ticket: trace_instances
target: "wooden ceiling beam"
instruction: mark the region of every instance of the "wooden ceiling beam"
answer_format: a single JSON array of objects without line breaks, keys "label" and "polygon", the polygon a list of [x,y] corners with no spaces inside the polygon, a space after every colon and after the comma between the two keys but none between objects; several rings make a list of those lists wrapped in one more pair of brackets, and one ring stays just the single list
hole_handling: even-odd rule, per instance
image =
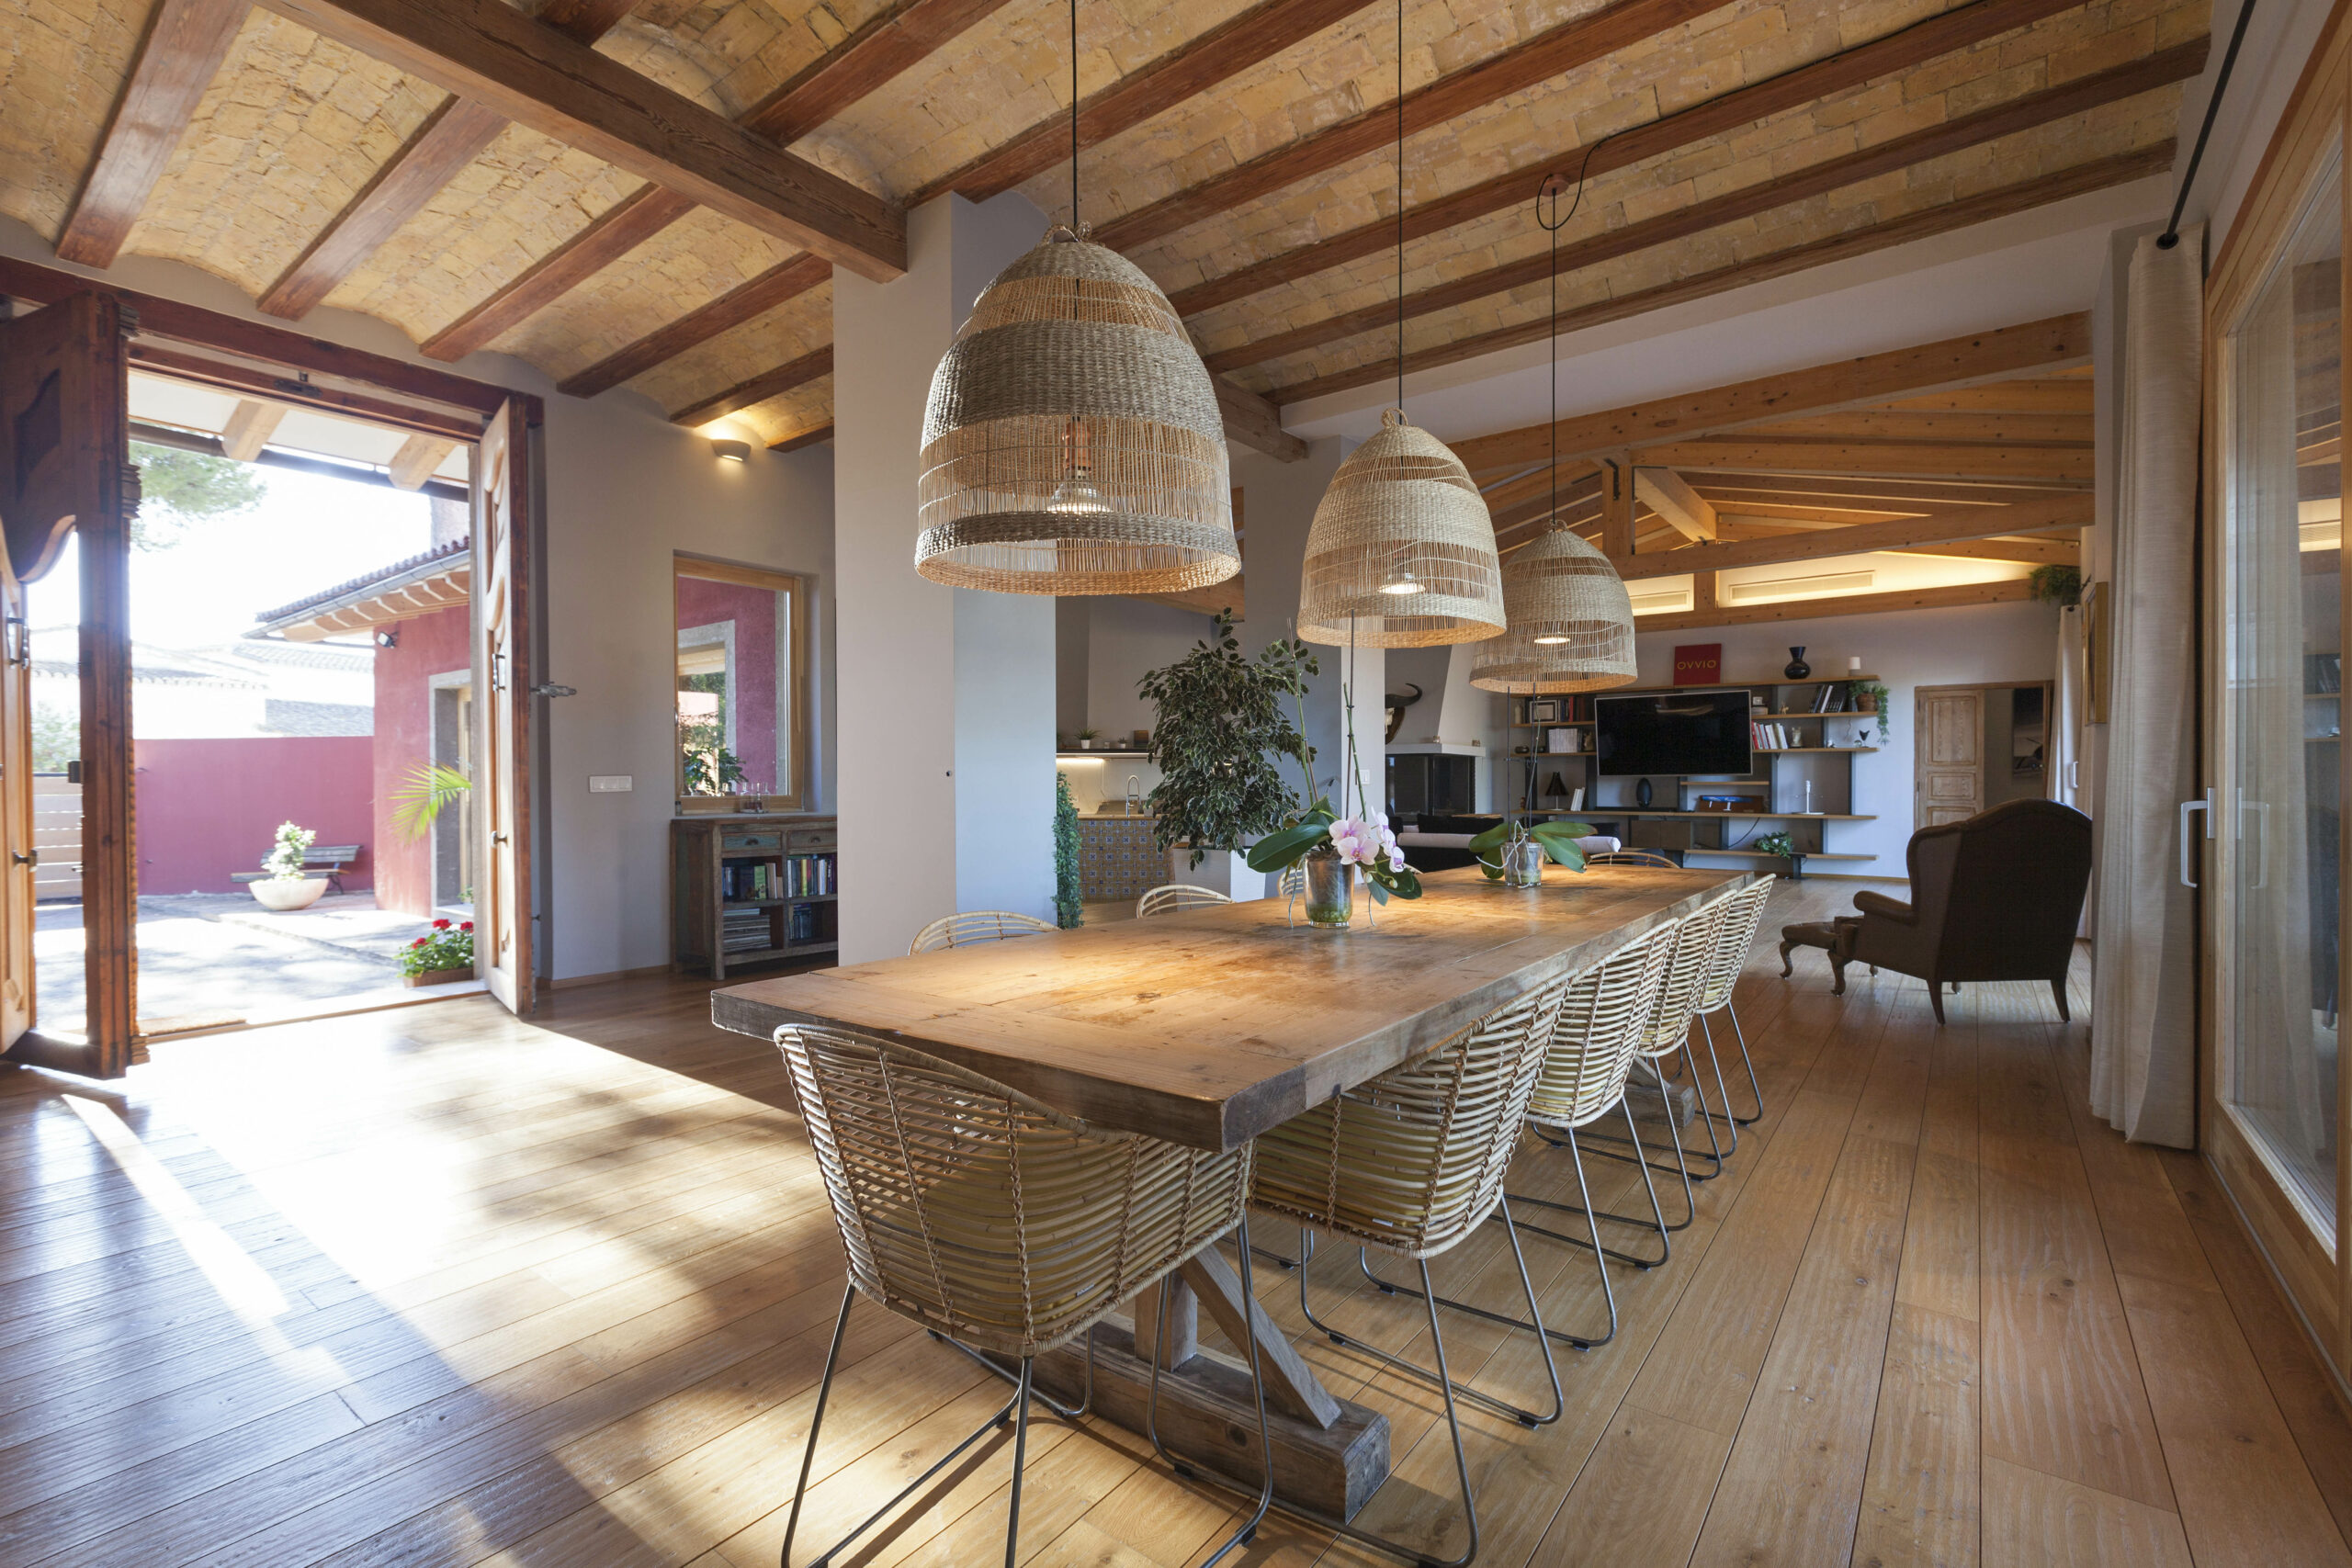
[{"label": "wooden ceiling beam", "polygon": [[2088,445],[2095,441],[2095,426],[2090,415],[2009,414],[1992,413],[1848,411],[1841,412],[1789,418],[1749,427],[1748,434],[1836,440],[1890,440],[1901,443],[1975,444]]},{"label": "wooden ceiling beam", "polygon": [[[2169,138],[2160,143],[1928,208],[1894,219],[1757,257],[1562,313],[1558,329],[1564,333],[1636,316],[1893,247],[2165,172],[2174,161],[2175,142]],[[1452,364],[1544,339],[1553,330],[1550,321],[1540,317],[1489,332],[1453,337],[1407,355],[1407,373]],[[1283,406],[1390,379],[1396,373],[1394,361],[1361,367],[1274,388],[1268,396]],[[1877,400],[1842,400],[1835,406]]]},{"label": "wooden ceiling beam", "polygon": [[[1081,147],[1095,146],[1257,65],[1363,7],[1366,0],[1260,0],[1257,4],[1080,101],[1077,130]],[[959,168],[919,188],[906,202],[910,209],[950,190],[980,201],[1014,187],[1069,158],[1071,123],[1066,110],[1046,118]]]},{"label": "wooden ceiling beam", "polygon": [[249,0],[163,0],[154,12],[81,190],[58,240],[55,253],[62,259],[100,269],[112,265],[250,11]]},{"label": "wooden ceiling beam", "polygon": [[[1524,202],[1549,170],[1575,167],[1584,179],[1595,177],[1746,128],[1763,118],[1917,65],[2071,7],[2077,0],[1974,0],[1883,37],[1699,103],[1644,125],[1625,129],[1457,192],[1407,209],[1406,238],[1418,239]],[[1182,314],[1191,315],[1386,249],[1397,240],[1393,215],[1301,245],[1173,294],[1170,300]]]},{"label": "wooden ceiling beam", "polygon": [[1850,502],[1860,508],[1917,513],[1945,506],[1974,504],[1994,505],[2026,500],[2052,499],[2060,491],[2029,482],[1980,480],[1951,484],[1913,479],[1859,479],[1849,475],[1799,476],[1712,472],[1700,474],[1692,482],[1725,513],[1747,510],[1760,497],[1779,496],[1789,504],[1838,506]]},{"label": "wooden ceiling beam", "polygon": [[1302,460],[1308,451],[1306,441],[1283,430],[1279,410],[1269,400],[1224,377],[1211,377],[1227,439],[1287,463]]},{"label": "wooden ceiling beam", "polygon": [[[422,350],[431,357],[453,361],[481,348],[694,210],[694,202],[658,186],[648,186],[606,210],[569,240],[426,340]],[[781,142],[797,139],[808,115],[837,113],[842,94],[867,92],[996,8],[965,0],[899,0],[754,107],[745,121]]]},{"label": "wooden ceiling beam", "polygon": [[906,266],[906,225],[902,210],[594,50],[495,0],[267,0],[268,7],[313,30],[766,233],[816,253],[877,282],[898,276]]},{"label": "wooden ceiling beam", "polygon": [[775,452],[789,452],[831,440],[834,433],[834,425],[830,421],[823,424],[807,429],[769,445],[768,450]]},{"label": "wooden ceiling beam", "polygon": [[1718,436],[1641,450],[1637,461],[1692,471],[1718,468],[1792,473],[1915,474],[1950,480],[1979,477],[2028,479],[2043,483],[2088,485],[2092,479],[2092,448],[1907,446],[1755,441]]},{"label": "wooden ceiling beam", "polygon": [[1874,406],[1871,412],[1938,413],[1979,413],[2007,416],[2046,415],[2088,417],[2094,413],[2094,392],[2090,382],[2074,379],[2031,378],[2007,380],[1982,386],[1951,389],[1920,397],[1896,400]]},{"label": "wooden ceiling beam", "polygon": [[[2046,534],[2025,537],[1996,537],[1984,540],[1947,541],[1929,546],[1900,547],[1888,552],[1947,558],[1981,558],[2028,564],[2079,564],[2081,552],[2079,529],[2061,534]],[[1786,536],[1795,533],[1833,529],[1852,521],[1879,521],[1883,519],[1828,518],[1817,521],[1765,520],[1743,517],[1725,519],[1724,537],[1732,541]]]},{"label": "wooden ceiling beam", "polygon": [[[1454,278],[1405,297],[1402,315],[1418,318],[1542,282],[1555,270],[1566,274],[1689,237],[2155,89],[2196,74],[2203,65],[2206,39],[2186,45],[1799,169],[1775,172],[1765,180],[1640,220],[1600,231],[1580,241]],[[1289,332],[1258,337],[1204,357],[1213,373],[1267,363],[1367,333],[1390,330],[1398,318],[1400,306],[1393,300],[1332,315]]]},{"label": "wooden ceiling beam", "polygon": [[1721,626],[1796,621],[1866,614],[1904,613],[1939,608],[2030,601],[2031,585],[2021,578],[1992,582],[1781,601],[1748,606],[1724,607],[1636,616],[1637,632],[1680,632]]},{"label": "wooden ceiling beam", "polygon": [[240,398],[224,425],[220,437],[223,455],[235,460],[250,462],[256,457],[288,412],[284,405]]},{"label": "wooden ceiling beam", "polygon": [[558,391],[585,399],[621,384],[831,279],[831,264],[814,254],[803,254],[771,269],[558,383]]},{"label": "wooden ceiling beam", "polygon": [[[307,315],[481,154],[510,125],[505,117],[478,103],[454,96],[442,103],[260,298],[263,311],[296,321]],[[639,0],[555,0],[538,13],[537,20],[589,45],[619,22]]]},{"label": "wooden ceiling beam", "polygon": [[[1406,135],[1429,130],[1717,9],[1722,0],[1620,0],[1559,24],[1526,41],[1407,93],[1403,105]],[[1098,242],[1125,252],[1319,174],[1391,143],[1397,131],[1397,104],[1392,100],[1350,117],[1097,227]]]},{"label": "wooden ceiling beam", "polygon": [[1969,509],[1884,522],[1813,530],[1644,554],[1611,553],[1611,563],[1626,581],[1696,570],[1723,570],[1989,537],[2052,528],[2086,526],[2093,521],[2091,497],[2083,496],[1987,509]]},{"label": "wooden ceiling beam", "polygon": [[829,344],[786,364],[747,379],[710,398],[681,409],[672,415],[672,423],[690,426],[704,424],[760,403],[831,374],[833,364],[833,347]]},{"label": "wooden ceiling beam", "polygon": [[1555,439],[1561,452],[1585,457],[1626,444],[1690,439],[1944,385],[1966,382],[2086,359],[2091,352],[2089,314],[2077,313],[1799,369],[1614,409],[1456,442],[1453,450],[1472,470],[1540,459]]},{"label": "wooden ceiling beam", "polygon": [[1670,468],[1638,467],[1634,470],[1637,496],[1675,531],[1691,541],[1712,541],[1719,536],[1719,521],[1715,508],[1691,488],[1688,481]]}]

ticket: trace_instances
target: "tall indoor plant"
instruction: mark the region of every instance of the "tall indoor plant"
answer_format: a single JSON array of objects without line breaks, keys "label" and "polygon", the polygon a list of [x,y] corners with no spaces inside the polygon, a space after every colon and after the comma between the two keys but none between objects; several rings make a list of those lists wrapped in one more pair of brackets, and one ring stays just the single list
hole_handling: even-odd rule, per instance
[{"label": "tall indoor plant", "polygon": [[1242,657],[1228,617],[1217,616],[1210,636],[1177,662],[1146,673],[1138,682],[1138,693],[1156,706],[1149,757],[1163,772],[1149,796],[1157,842],[1164,852],[1189,845],[1191,865],[1197,868],[1213,852],[1238,853],[1250,839],[1279,829],[1297,804],[1280,778],[1275,754],[1312,757],[1302,731],[1284,712],[1284,699],[1304,694],[1306,677],[1317,672],[1315,659],[1295,643],[1277,640],[1252,660]]}]

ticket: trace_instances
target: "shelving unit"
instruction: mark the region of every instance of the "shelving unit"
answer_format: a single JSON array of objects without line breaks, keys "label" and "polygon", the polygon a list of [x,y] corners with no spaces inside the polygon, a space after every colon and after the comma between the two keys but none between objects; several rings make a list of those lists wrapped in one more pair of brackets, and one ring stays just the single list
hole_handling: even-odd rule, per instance
[{"label": "shelving unit", "polygon": [[[1512,696],[1509,730],[1510,773],[1507,810],[1523,817],[1571,818],[1614,829],[1631,846],[1696,855],[1771,860],[1780,858],[1744,846],[1770,823],[1791,833],[1804,860],[1871,863],[1874,855],[1831,852],[1826,846],[1827,823],[1876,820],[1875,814],[1857,812],[1853,757],[1878,752],[1877,745],[1804,745],[1751,749],[1761,765],[1745,775],[1706,777],[1702,783],[1683,775],[1654,775],[1672,806],[1638,807],[1632,800],[1634,779],[1600,777],[1593,747],[1555,752],[1533,749],[1547,729],[1594,725],[1592,697],[1742,690],[1749,694],[1753,721],[1821,724],[1815,736],[1826,739],[1834,725],[1876,726],[1876,715],[1846,709],[1824,713],[1795,705],[1806,700],[1797,694],[1877,679],[1866,673],[1827,677],[1684,687],[1625,688],[1601,694],[1547,699]],[[1538,804],[1550,767],[1559,768],[1564,784],[1587,791],[1582,808]],[[1691,810],[1688,801],[1695,795],[1757,795],[1767,810]],[[1770,810],[1811,778],[1824,807],[1847,807],[1811,812]],[[1822,777],[1802,761],[1781,764],[1781,758],[1849,757],[1841,777]],[[1530,720],[1529,703],[1557,701],[1567,716],[1546,721]],[[1728,829],[1708,834],[1693,826],[1706,819],[1747,825],[1749,831],[1736,837]]]},{"label": "shelving unit", "polygon": [[[673,900],[673,966],[704,968],[715,978],[724,978],[730,969],[838,952],[838,830],[835,818],[795,815],[740,814],[677,818],[672,821]],[[729,893],[760,877],[763,870],[775,896],[729,897]],[[825,891],[786,891],[796,885]]]}]

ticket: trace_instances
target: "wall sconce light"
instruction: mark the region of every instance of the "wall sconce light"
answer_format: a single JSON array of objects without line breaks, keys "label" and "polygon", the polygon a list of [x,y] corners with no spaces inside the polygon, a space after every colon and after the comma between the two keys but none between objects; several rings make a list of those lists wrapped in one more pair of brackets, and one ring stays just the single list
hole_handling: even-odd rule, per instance
[{"label": "wall sconce light", "polygon": [[373,641],[377,647],[384,649],[393,649],[398,647],[398,627],[391,626],[379,627],[373,634]]},{"label": "wall sconce light", "polygon": [[715,456],[718,460],[741,463],[747,462],[751,452],[750,444],[744,440],[721,438],[712,440],[711,446]]}]

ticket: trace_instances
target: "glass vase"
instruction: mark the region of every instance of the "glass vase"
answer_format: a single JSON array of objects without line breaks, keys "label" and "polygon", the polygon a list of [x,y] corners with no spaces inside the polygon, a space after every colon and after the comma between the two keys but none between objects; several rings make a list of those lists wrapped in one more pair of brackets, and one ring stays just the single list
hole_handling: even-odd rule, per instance
[{"label": "glass vase", "polygon": [[1337,930],[1348,929],[1351,919],[1352,894],[1352,868],[1327,843],[1308,852],[1303,860],[1306,877],[1306,898],[1307,919],[1313,926]]}]

